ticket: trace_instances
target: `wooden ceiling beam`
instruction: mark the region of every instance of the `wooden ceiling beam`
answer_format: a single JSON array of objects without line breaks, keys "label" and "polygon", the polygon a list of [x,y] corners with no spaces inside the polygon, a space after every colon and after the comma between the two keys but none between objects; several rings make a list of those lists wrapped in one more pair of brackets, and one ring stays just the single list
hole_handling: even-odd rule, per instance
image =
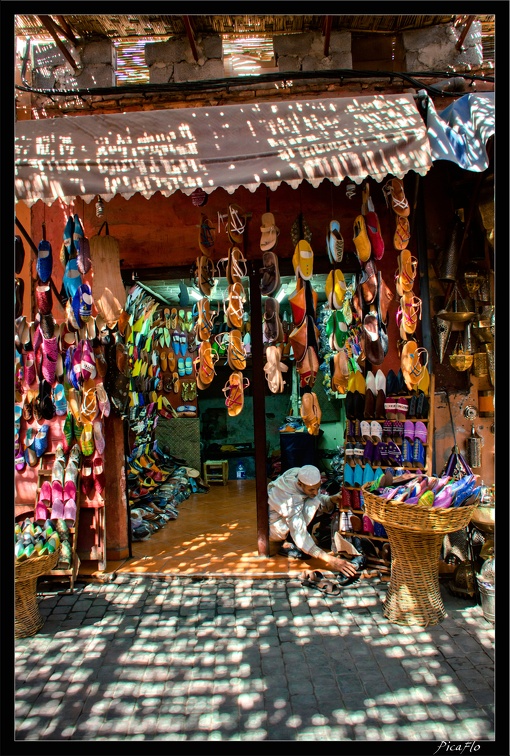
[{"label": "wooden ceiling beam", "polygon": [[39,15],[38,17],[53,39],[58,48],[72,67],[75,72],[78,70],[78,66],[71,54],[61,40],[58,34],[59,27],[55,23],[51,17],[46,15]]},{"label": "wooden ceiling beam", "polygon": [[64,17],[61,15],[57,15],[58,24],[59,25],[55,24],[66,38],[73,46],[77,46],[77,40],[71,28]]},{"label": "wooden ceiling beam", "polygon": [[186,32],[195,61],[198,61],[198,53],[195,40],[190,17],[186,15],[182,16],[182,17]]},{"label": "wooden ceiling beam", "polygon": [[472,24],[476,18],[475,14],[467,17],[465,24],[458,41],[455,46],[458,51],[462,51],[463,43]]},{"label": "wooden ceiling beam", "polygon": [[332,20],[333,20],[332,16],[326,16],[324,20],[323,32],[324,40],[324,56],[328,58],[329,52],[330,38],[332,26]]}]

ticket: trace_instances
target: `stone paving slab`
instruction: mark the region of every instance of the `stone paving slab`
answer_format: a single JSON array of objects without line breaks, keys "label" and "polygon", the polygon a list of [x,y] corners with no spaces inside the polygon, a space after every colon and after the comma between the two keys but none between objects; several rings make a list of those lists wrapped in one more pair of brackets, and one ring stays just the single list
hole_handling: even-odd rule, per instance
[{"label": "stone paving slab", "polygon": [[429,741],[438,745],[439,741],[494,741],[494,627],[483,618],[481,607],[442,591],[448,617],[440,624],[429,628],[394,625],[383,618],[381,601],[388,587],[375,579],[345,588],[341,596],[326,596],[300,584],[299,579],[187,578],[154,579],[141,576],[120,576],[111,584],[76,584],[74,594],[42,594],[38,604],[46,623],[36,637],[16,640],[15,683],[15,739],[45,741],[101,740],[322,741]]}]

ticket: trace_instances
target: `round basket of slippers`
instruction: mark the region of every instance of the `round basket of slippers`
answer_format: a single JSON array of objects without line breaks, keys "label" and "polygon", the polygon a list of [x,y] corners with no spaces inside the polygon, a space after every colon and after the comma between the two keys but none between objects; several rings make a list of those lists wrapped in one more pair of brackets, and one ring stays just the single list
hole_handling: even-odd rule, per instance
[{"label": "round basket of slippers", "polygon": [[465,475],[458,481],[449,476],[437,477],[420,474],[416,475],[410,473],[395,478],[388,472],[377,479],[362,486],[365,512],[369,517],[385,526],[425,533],[442,533],[453,532],[466,526],[469,521],[481,488],[476,482],[476,474]]},{"label": "round basket of slippers", "polygon": [[458,481],[446,475],[439,478],[434,476],[406,474],[394,478],[388,470],[375,480],[361,486],[365,513],[373,520],[383,525],[391,547],[391,574],[389,588],[384,601],[383,615],[396,624],[428,626],[441,622],[446,615],[439,586],[438,561],[443,538],[446,533],[457,531],[467,526],[481,491],[476,475],[467,474]]}]

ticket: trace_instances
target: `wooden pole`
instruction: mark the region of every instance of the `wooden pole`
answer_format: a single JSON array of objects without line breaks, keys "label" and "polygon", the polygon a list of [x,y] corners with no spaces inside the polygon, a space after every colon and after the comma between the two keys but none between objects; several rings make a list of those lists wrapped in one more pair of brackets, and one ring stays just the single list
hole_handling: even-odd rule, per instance
[{"label": "wooden pole", "polygon": [[78,71],[78,66],[74,59],[66,47],[60,39],[58,35],[58,28],[53,21],[50,16],[44,15],[39,15],[39,18],[54,40],[57,46],[72,67],[74,71]]},{"label": "wooden pole", "polygon": [[266,431],[265,398],[265,388],[266,382],[263,370],[264,358],[263,350],[262,313],[262,303],[260,287],[260,260],[251,260],[248,264],[250,291],[250,311],[252,350],[252,374],[253,412],[256,487],[257,529],[258,552],[260,556],[269,556],[269,518],[267,488],[267,454]]},{"label": "wooden pole", "polygon": [[324,45],[324,55],[326,58],[329,54],[329,49],[330,39],[332,24],[332,16],[326,16],[324,26],[324,38],[325,36]]},{"label": "wooden pole", "polygon": [[192,52],[195,61],[198,61],[198,53],[192,28],[191,23],[189,16],[185,15],[182,17],[183,21]]}]

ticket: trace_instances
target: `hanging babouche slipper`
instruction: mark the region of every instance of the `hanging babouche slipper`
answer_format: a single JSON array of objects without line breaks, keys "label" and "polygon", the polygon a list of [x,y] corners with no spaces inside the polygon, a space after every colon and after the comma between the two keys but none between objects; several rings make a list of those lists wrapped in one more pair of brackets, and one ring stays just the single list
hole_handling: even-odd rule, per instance
[{"label": "hanging babouche slipper", "polygon": [[301,398],[301,403],[300,414],[310,435],[318,435],[319,431],[322,414],[318,399],[314,392],[307,391]]},{"label": "hanging babouche slipper", "polygon": [[340,223],[336,220],[332,220],[329,227],[329,231],[326,238],[326,243],[328,254],[330,261],[333,265],[342,262],[344,250],[344,240],[341,234],[340,227]]}]

